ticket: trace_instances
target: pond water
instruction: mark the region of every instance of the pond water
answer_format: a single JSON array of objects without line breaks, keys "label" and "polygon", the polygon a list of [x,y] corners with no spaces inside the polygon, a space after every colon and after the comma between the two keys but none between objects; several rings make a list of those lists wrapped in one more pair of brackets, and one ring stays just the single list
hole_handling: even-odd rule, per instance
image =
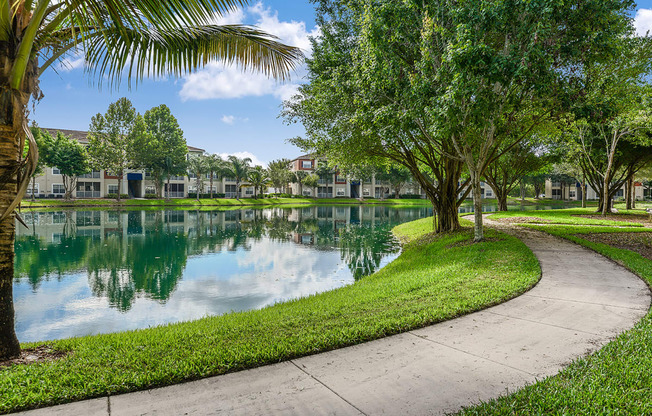
[{"label": "pond water", "polygon": [[[293,208],[249,209],[226,211],[182,211],[152,210],[108,211],[104,210],[40,212],[23,213],[30,229],[17,225],[14,294],[17,336],[24,342],[120,331],[200,318],[204,316],[259,308],[279,302],[344,286],[374,272],[397,257],[400,247],[390,233],[394,225],[433,215],[431,208],[393,208],[382,206],[336,206]],[[471,212],[473,207],[466,204],[459,211]],[[495,211],[495,205],[485,205],[484,210]]]},{"label": "pond water", "polygon": [[15,247],[16,255],[14,290],[17,336],[24,342],[143,328],[166,323],[196,319],[208,315],[259,308],[281,301],[341,287],[378,270],[397,256],[400,248],[390,231],[397,224],[432,215],[430,208],[399,209],[367,205],[363,206],[324,206],[293,209],[257,209],[226,211],[69,211],[24,213],[24,218],[31,228],[18,227]]}]

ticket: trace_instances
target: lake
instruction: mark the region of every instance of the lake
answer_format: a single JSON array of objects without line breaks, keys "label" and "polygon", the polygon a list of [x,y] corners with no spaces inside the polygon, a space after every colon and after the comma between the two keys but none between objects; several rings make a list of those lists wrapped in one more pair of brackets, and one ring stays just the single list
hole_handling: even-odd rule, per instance
[{"label": "lake", "polygon": [[[24,212],[23,216],[30,229],[17,224],[14,294],[17,336],[23,342],[53,339],[150,327],[162,324],[196,319],[209,315],[261,308],[279,302],[341,287],[371,274],[397,257],[401,248],[390,232],[395,225],[433,215],[431,207],[397,208],[368,205],[354,206],[334,205],[295,208],[243,209],[224,211],[144,210],[72,210],[48,212]],[[513,206],[509,209],[531,209],[552,207]],[[459,212],[471,212],[473,207],[465,203]],[[496,206],[489,203],[483,209],[494,212]]]}]

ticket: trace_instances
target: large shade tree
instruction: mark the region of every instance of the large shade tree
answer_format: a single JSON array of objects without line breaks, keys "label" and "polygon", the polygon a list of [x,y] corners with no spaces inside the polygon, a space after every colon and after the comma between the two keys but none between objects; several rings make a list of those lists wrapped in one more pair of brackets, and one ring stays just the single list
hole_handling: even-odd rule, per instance
[{"label": "large shade tree", "polygon": [[[257,70],[279,79],[287,77],[301,55],[297,48],[284,45],[270,35],[257,29],[239,25],[215,25],[215,17],[247,4],[248,0],[173,0],[165,2],[138,0],[2,0],[0,7],[0,166],[0,359],[19,356],[20,348],[14,329],[14,312],[12,296],[14,223],[13,213],[29,186],[29,179],[36,166],[38,154],[27,120],[27,106],[31,96],[37,101],[42,95],[38,85],[40,75],[69,54],[79,52],[84,54],[85,68],[98,81],[117,86],[125,74],[130,84],[145,77],[165,75],[182,76],[216,59]],[[24,141],[30,142],[28,155],[23,155]]]}]

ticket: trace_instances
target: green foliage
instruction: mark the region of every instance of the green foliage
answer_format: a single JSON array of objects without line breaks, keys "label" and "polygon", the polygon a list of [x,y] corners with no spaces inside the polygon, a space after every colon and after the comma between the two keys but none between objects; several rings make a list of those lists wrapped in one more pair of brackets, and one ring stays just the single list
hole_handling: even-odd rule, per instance
[{"label": "green foliage", "polygon": [[78,176],[89,172],[90,168],[89,159],[86,150],[78,141],[58,131],[55,139],[46,131],[41,131],[39,140],[42,152],[41,157],[43,165],[58,168],[63,178],[65,193],[65,199],[70,199],[74,190]]},{"label": "green foliage", "polygon": [[250,166],[251,160],[250,158],[239,158],[232,155],[228,157],[224,172],[225,175],[235,179],[236,183],[237,193],[237,199],[241,198],[240,197],[241,190],[240,190],[242,182],[248,178],[248,175],[251,168]]},{"label": "green foliage", "polygon": [[290,160],[285,158],[272,161],[268,164],[268,173],[270,180],[272,188],[273,187],[278,191],[284,190],[288,183],[290,183],[292,179],[292,174],[289,168],[290,164]]},{"label": "green foliage", "polygon": [[263,194],[264,193],[264,189],[270,182],[267,171],[260,166],[257,166],[249,171],[247,179],[249,184],[254,187],[254,198],[257,198],[258,193]]},{"label": "green foliage", "polygon": [[200,320],[135,331],[54,341],[49,344],[57,350],[73,352],[60,360],[32,365],[18,365],[4,369],[0,382],[0,411],[9,411],[85,398],[136,390],[240,370],[355,344],[435,323],[496,304],[522,293],[534,285],[540,276],[538,263],[529,248],[513,237],[490,230],[491,241],[478,244],[464,244],[473,238],[469,230],[439,237],[429,235],[432,218],[406,224],[396,229],[397,234],[412,237],[399,258],[378,272],[343,288],[257,310],[205,318]]}]

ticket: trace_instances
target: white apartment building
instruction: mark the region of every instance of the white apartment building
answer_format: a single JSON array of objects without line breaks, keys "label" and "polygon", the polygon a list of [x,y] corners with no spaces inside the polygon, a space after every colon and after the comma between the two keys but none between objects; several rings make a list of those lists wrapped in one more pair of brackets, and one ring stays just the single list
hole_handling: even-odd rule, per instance
[{"label": "white apartment building", "polygon": [[[115,194],[119,192],[131,198],[144,198],[147,194],[156,195],[155,184],[148,172],[141,170],[128,170],[123,178],[120,191],[118,188],[118,177],[105,170],[96,170],[78,177],[76,188],[71,195],[76,198],[103,198],[108,194]],[[33,189],[31,181],[27,195],[28,199],[34,192],[35,197],[42,198],[63,198],[65,192],[62,176],[56,167],[46,167],[43,174],[36,177]],[[169,190],[166,182],[164,186],[164,196],[167,192],[171,198],[183,198],[196,191],[196,177],[191,174],[186,176],[171,176]],[[236,180],[232,178],[223,178],[213,180],[213,193],[223,193],[227,197],[236,197]],[[83,145],[88,145],[88,132],[83,131],[45,128],[50,134],[55,135],[60,132],[78,141]],[[204,149],[188,146],[188,158],[205,153]],[[210,182],[207,174],[203,181],[203,193],[210,193]],[[240,196],[247,197],[253,196],[253,188],[243,187]]]},{"label": "white apartment building", "polygon": [[[582,190],[580,182],[572,183],[566,183],[554,182],[550,179],[546,179],[545,184],[545,197],[560,200],[582,200]],[[634,182],[634,190],[635,200],[644,200],[644,186],[639,182]],[[599,198],[598,193],[587,183],[586,200],[598,200]],[[625,185],[623,185],[617,192],[615,196],[616,199],[624,199],[625,193]]]}]

